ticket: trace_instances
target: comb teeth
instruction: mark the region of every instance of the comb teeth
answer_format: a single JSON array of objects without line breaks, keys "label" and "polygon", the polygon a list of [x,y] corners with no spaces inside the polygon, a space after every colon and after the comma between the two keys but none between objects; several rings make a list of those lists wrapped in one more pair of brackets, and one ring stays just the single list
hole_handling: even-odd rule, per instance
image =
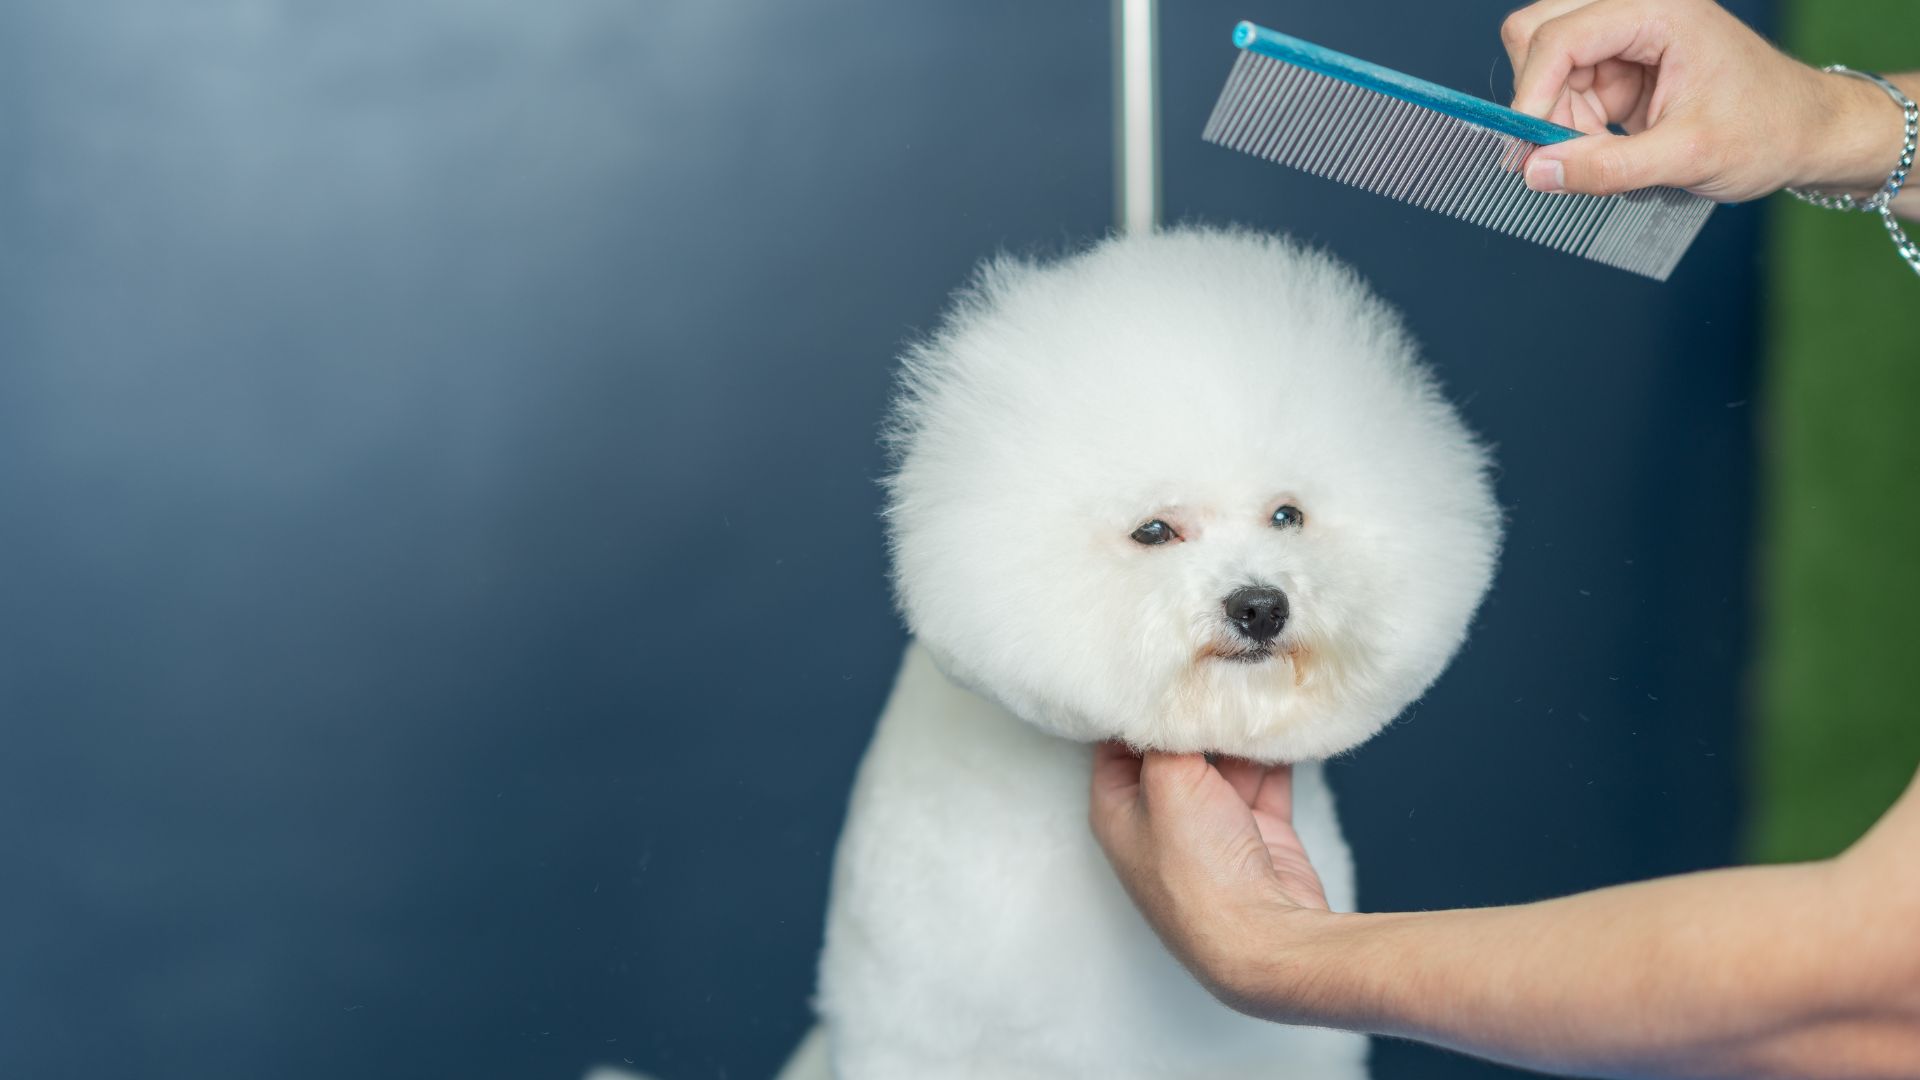
[{"label": "comb teeth", "polygon": [[1607,197],[1536,192],[1526,186],[1519,169],[1536,144],[1407,101],[1247,50],[1240,53],[1203,134],[1207,141],[1664,282],[1715,206],[1710,200],[1674,188],[1654,187]]}]

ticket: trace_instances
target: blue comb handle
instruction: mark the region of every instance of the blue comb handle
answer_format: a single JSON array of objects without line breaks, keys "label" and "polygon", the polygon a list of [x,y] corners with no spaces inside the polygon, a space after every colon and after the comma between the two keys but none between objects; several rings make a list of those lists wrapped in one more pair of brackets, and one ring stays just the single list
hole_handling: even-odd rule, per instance
[{"label": "blue comb handle", "polygon": [[1542,145],[1580,137],[1581,133],[1442,86],[1244,21],[1234,28],[1233,41],[1236,46],[1418,105],[1515,138]]}]

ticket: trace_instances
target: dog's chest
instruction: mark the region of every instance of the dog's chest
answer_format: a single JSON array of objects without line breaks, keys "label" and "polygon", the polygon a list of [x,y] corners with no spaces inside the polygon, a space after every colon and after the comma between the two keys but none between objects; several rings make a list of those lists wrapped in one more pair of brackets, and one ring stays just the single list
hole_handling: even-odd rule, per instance
[{"label": "dog's chest", "polygon": [[[1090,748],[1049,736],[949,682],[919,647],[911,647],[860,774],[836,862],[820,996],[842,1080],[905,1075],[938,1077],[939,1063],[968,1062],[956,1075],[1154,1077],[1238,1075],[1239,1063],[1297,1064],[1253,1075],[1361,1076],[1365,1042],[1352,1036],[1279,1028],[1237,1015],[1211,999],[1166,953],[1122,891],[1088,831],[1085,814]],[[1302,768],[1298,781],[1298,825],[1338,907],[1351,904],[1351,869],[1317,768]]]}]

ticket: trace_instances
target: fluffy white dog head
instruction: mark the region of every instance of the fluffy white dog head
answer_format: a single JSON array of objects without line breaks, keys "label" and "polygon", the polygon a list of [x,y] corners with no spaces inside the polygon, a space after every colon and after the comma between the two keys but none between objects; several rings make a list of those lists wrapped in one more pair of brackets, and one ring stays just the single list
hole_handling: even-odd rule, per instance
[{"label": "fluffy white dog head", "polygon": [[1287,241],[1246,232],[1186,230],[1115,240],[1047,266],[1002,258],[983,267],[936,335],[909,351],[890,435],[896,458],[887,508],[899,602],[911,629],[953,677],[1046,729],[1081,740],[1118,738],[1142,748],[1217,751],[1270,762],[1338,754],[1371,736],[1429,687],[1459,646],[1492,574],[1499,529],[1484,453],[1436,388],[1395,315],[1342,265]]}]

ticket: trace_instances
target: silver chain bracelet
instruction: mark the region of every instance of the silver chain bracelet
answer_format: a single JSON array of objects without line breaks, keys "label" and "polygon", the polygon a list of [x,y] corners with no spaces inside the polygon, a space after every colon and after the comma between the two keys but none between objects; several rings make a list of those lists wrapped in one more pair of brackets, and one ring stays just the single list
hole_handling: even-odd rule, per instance
[{"label": "silver chain bracelet", "polygon": [[1888,79],[1874,73],[1856,70],[1842,65],[1828,65],[1822,72],[1842,74],[1869,81],[1881,87],[1902,109],[1905,123],[1903,147],[1898,161],[1885,183],[1875,194],[1863,200],[1848,194],[1831,194],[1787,188],[1788,193],[1803,201],[1826,209],[1871,212],[1879,215],[1899,255],[1916,273],[1920,275],[1920,248],[1902,229],[1890,205],[1902,188],[1916,159],[1916,150],[1920,148],[1920,107]]}]

